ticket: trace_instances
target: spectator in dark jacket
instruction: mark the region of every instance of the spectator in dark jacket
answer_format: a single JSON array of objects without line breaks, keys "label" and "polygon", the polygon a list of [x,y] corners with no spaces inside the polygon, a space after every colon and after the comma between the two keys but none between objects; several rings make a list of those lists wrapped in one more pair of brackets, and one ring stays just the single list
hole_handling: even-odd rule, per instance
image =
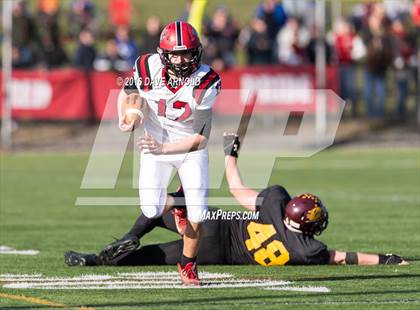
[{"label": "spectator in dark jacket", "polygon": [[131,68],[134,64],[136,59],[139,53],[137,45],[133,39],[130,36],[129,28],[125,26],[120,26],[116,28],[115,38],[115,42],[116,40],[119,55],[125,60]]},{"label": "spectator in dark jacket", "polygon": [[267,24],[261,19],[257,18],[253,18],[250,23],[250,26],[242,30],[239,37],[240,46],[246,49],[247,54],[248,58],[248,62],[250,65],[265,64],[271,64],[273,59],[272,43],[268,33]]},{"label": "spectator in dark jacket", "polygon": [[91,31],[86,29],[80,32],[79,37],[79,44],[77,48],[74,61],[74,65],[79,68],[87,71],[92,70],[94,61],[96,56],[96,50],[94,45],[95,39]]},{"label": "spectator in dark jacket", "polygon": [[216,10],[211,20],[204,28],[203,34],[204,40],[203,39],[204,53],[204,62],[209,63],[216,71],[221,71],[234,65],[235,64],[234,51],[235,44],[238,37],[239,31],[232,19],[226,6],[219,6]]},{"label": "spectator in dark jacket", "polygon": [[261,4],[256,8],[255,17],[262,19],[266,23],[267,27],[267,32],[270,38],[270,39],[274,41],[277,34],[280,29],[285,25],[287,18],[285,11],[282,4],[275,0],[263,0]]},{"label": "spectator in dark jacket", "polygon": [[95,29],[95,14],[96,10],[95,3],[91,0],[72,0],[67,2],[68,6],[67,20],[68,24],[67,31],[73,38],[76,38],[78,33],[84,29]]},{"label": "spectator in dark jacket", "polygon": [[38,0],[37,14],[39,26],[40,24],[41,39],[44,56],[45,61],[49,69],[61,66],[67,63],[68,59],[62,46],[61,41],[61,37],[59,23],[59,16],[60,0]]},{"label": "spectator in dark jacket", "polygon": [[[311,64],[315,64],[316,62],[317,46],[319,38],[319,32],[316,26],[314,24],[310,29],[310,37],[308,45],[306,46],[305,55],[306,53],[306,58]],[[326,38],[322,38],[322,43],[324,47],[325,51],[326,64],[328,65],[331,63],[332,53],[332,48],[328,41],[327,42]]]},{"label": "spectator in dark jacket", "polygon": [[153,15],[149,17],[148,18],[146,22],[146,31],[142,36],[141,54],[148,53],[155,53],[156,51],[156,47],[159,46],[160,38],[161,26],[161,22],[159,18],[159,17]]},{"label": "spectator in dark jacket", "polygon": [[113,39],[107,41],[106,45],[106,49],[105,53],[100,55],[95,59],[94,64],[94,69],[98,71],[112,71],[123,72],[128,71],[131,67],[127,63],[118,53],[117,42]]},{"label": "spectator in dark jacket", "polygon": [[369,18],[369,26],[368,30],[364,35],[364,40],[367,50],[365,77],[364,86],[364,92],[368,116],[372,118],[380,118],[384,115],[386,96],[386,74],[392,62],[392,42],[387,28],[382,19],[374,15]]},{"label": "spectator in dark jacket", "polygon": [[17,1],[13,3],[12,18],[13,27],[12,28],[12,40],[13,48],[12,55],[13,67],[24,69],[30,68],[39,63],[43,60],[40,37],[33,19],[27,10],[25,1]]}]

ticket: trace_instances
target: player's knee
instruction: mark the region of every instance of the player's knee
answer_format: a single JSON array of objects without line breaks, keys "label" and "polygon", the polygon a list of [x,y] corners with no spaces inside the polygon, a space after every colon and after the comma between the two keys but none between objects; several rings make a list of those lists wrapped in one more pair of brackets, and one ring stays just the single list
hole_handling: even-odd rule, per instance
[{"label": "player's knee", "polygon": [[141,208],[143,214],[148,218],[157,218],[161,216],[163,212],[164,208],[164,206],[143,205],[142,205]]},{"label": "player's knee", "polygon": [[144,215],[149,218],[156,218],[160,217],[163,213],[165,207],[166,199],[166,192],[162,191],[155,191],[139,190],[140,197],[140,201],[141,209]]},{"label": "player's knee", "polygon": [[204,206],[194,205],[196,206],[187,207],[187,215],[188,219],[190,222],[198,224],[204,222],[204,221],[206,217],[206,213],[208,210],[208,208]]},{"label": "player's knee", "polygon": [[188,220],[192,223],[199,224],[203,222],[204,222],[205,217],[202,213],[194,212],[192,213],[188,213]]},{"label": "player's knee", "polygon": [[161,208],[163,209],[163,207],[159,198],[154,195],[147,195],[144,193],[140,193],[140,201],[141,209],[144,215],[150,218],[153,218],[158,216]]},{"label": "player's knee", "polygon": [[207,204],[208,206],[207,195],[207,189],[184,189],[185,193],[185,197],[186,203],[187,208],[188,220],[193,223],[202,223],[205,219],[206,213],[208,209]]}]

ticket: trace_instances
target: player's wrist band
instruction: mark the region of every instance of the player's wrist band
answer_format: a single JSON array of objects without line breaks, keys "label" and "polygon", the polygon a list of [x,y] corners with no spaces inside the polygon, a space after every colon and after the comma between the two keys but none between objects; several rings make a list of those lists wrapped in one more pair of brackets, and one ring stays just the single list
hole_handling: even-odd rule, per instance
[{"label": "player's wrist band", "polygon": [[129,108],[131,109],[127,109],[125,112],[125,114],[135,114],[143,118],[144,116],[143,112],[141,110],[133,108]]},{"label": "player's wrist band", "polygon": [[356,252],[346,252],[346,255],[345,260],[346,264],[350,265],[357,265],[358,263],[358,256]]}]

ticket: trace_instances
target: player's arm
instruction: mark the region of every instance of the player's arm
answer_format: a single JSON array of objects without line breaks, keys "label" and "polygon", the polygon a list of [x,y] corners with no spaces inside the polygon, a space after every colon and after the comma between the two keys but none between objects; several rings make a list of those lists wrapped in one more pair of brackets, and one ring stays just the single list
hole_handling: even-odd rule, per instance
[{"label": "player's arm", "polygon": [[350,264],[357,265],[367,265],[390,264],[406,265],[409,263],[400,257],[400,256],[392,254],[369,254],[358,252],[348,252],[336,251],[332,250],[330,253],[330,259],[329,264],[340,265]]},{"label": "player's arm", "polygon": [[194,117],[193,124],[194,134],[189,137],[173,143],[164,143],[162,144],[157,141],[151,136],[147,134],[139,139],[138,144],[141,149],[144,149],[145,153],[151,153],[156,155],[163,154],[177,154],[190,152],[199,150],[204,148],[207,144],[211,129],[212,109],[207,109],[205,110],[198,110],[193,112]]},{"label": "player's arm", "polygon": [[174,154],[190,152],[199,150],[204,148],[207,144],[208,138],[198,133],[195,133],[195,134],[178,142],[174,143],[164,143],[162,147],[162,153],[165,154]]},{"label": "player's arm", "polygon": [[204,136],[196,133],[190,137],[186,138],[175,143],[165,143],[161,144],[154,138],[146,133],[145,137],[141,137],[137,143],[140,148],[146,152],[144,153],[150,153],[155,155],[168,154],[178,154],[190,152],[198,150],[204,148],[207,143],[207,138]]},{"label": "player's arm", "polygon": [[201,99],[196,99],[197,103],[193,111],[193,126],[194,134],[182,140],[172,143],[168,143],[160,144],[152,137],[146,135],[146,136],[139,139],[138,144],[140,148],[145,150],[146,153],[151,153],[156,155],[163,154],[176,154],[190,152],[205,148],[207,144],[211,131],[212,111],[212,107],[220,91],[220,80],[217,76],[216,80],[210,88],[206,91]]},{"label": "player's arm", "polygon": [[205,91],[202,90],[197,92],[194,88],[193,95],[196,105],[192,110],[193,118],[193,126],[194,134],[191,136],[175,143],[166,143],[162,145],[162,154],[174,154],[195,151],[205,148],[207,145],[211,130],[212,116],[212,107],[220,91],[221,84],[220,77],[212,71],[214,76],[208,84],[209,88]]},{"label": "player's arm", "polygon": [[252,211],[256,211],[256,201],[258,196],[258,192],[245,186],[242,181],[237,164],[237,160],[240,143],[238,136],[234,134],[224,134],[224,141],[225,163],[225,169],[226,177],[229,187],[231,193],[240,204],[247,209]]},{"label": "player's arm", "polygon": [[212,114],[212,108],[208,109],[198,109],[193,112],[193,125],[194,135],[175,143],[168,143],[163,145],[163,153],[166,154],[184,153],[186,152],[195,151],[206,147],[210,134],[211,130]]}]

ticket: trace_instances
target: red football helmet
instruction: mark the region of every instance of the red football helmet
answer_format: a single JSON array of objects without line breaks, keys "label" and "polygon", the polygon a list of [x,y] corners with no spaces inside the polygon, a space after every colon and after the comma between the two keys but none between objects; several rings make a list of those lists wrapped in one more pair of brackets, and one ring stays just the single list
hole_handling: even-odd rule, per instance
[{"label": "red football helmet", "polygon": [[318,197],[311,194],[305,193],[291,199],[287,205],[286,204],[284,223],[289,230],[309,235],[320,235],[326,228],[328,224],[328,212]]},{"label": "red football helmet", "polygon": [[[177,77],[186,77],[192,74],[200,65],[202,49],[199,37],[193,26],[186,22],[182,21],[177,21],[169,24],[164,28],[161,34],[158,50],[162,63],[166,69],[170,69]],[[192,53],[192,58],[189,62],[177,64],[172,63],[169,58],[169,53]]]}]

